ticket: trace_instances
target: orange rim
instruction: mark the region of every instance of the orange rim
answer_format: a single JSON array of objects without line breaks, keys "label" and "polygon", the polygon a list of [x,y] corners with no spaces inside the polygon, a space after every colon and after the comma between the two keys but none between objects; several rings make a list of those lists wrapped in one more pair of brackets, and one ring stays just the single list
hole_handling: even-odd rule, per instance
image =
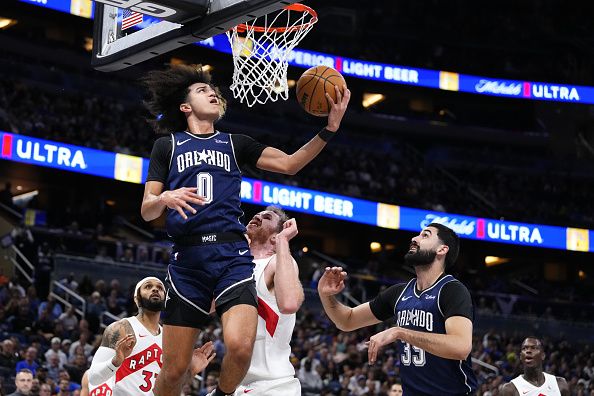
[{"label": "orange rim", "polygon": [[296,11],[311,14],[311,20],[307,23],[295,26],[289,27],[271,27],[253,26],[249,26],[245,24],[239,24],[236,28],[238,32],[244,32],[248,30],[253,30],[253,31],[262,33],[267,32],[277,32],[296,31],[301,30],[310,26],[317,22],[317,14],[314,9],[306,5],[299,3],[295,3],[284,7],[284,9],[292,11]]}]

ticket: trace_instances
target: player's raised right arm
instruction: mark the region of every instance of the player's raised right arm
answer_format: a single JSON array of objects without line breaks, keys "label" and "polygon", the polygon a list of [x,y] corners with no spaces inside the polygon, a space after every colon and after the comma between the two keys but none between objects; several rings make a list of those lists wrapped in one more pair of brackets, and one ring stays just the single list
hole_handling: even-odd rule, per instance
[{"label": "player's raised right arm", "polygon": [[318,283],[318,292],[325,311],[328,316],[338,328],[343,331],[352,331],[364,327],[380,323],[381,322],[373,313],[368,302],[353,308],[351,308],[339,302],[334,296],[340,292],[345,288],[344,281],[347,274],[343,271],[341,267],[327,267],[324,273]]},{"label": "player's raised right arm", "polygon": [[325,131],[321,132],[292,154],[288,154],[283,151],[272,147],[268,147],[262,151],[261,155],[257,162],[257,168],[273,172],[290,175],[294,175],[309,163],[322,151],[329,139],[339,128],[343,117],[346,111],[352,93],[344,86],[345,95],[341,94],[339,89],[335,86],[336,92],[336,103],[331,97],[326,94],[331,107]]}]

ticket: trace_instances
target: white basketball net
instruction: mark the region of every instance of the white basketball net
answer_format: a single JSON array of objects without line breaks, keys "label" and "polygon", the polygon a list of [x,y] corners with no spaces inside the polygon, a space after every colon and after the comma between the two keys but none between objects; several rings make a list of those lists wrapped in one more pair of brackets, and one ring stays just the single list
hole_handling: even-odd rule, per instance
[{"label": "white basketball net", "polygon": [[288,59],[293,49],[312,28],[318,17],[313,9],[298,3],[288,6],[277,12],[257,18],[252,21],[237,26],[227,32],[228,37],[232,50],[234,65],[233,79],[230,88],[235,98],[251,107],[256,103],[263,104],[269,101],[275,101],[281,98],[288,99],[288,88],[287,77]]}]

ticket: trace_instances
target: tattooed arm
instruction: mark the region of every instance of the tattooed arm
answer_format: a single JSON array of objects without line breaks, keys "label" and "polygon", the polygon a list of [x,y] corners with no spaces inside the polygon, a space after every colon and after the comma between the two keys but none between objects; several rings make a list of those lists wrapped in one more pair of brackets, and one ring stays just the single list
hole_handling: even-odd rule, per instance
[{"label": "tattooed arm", "polygon": [[126,318],[114,323],[107,327],[103,335],[102,343],[93,358],[89,372],[89,381],[94,384],[101,384],[107,381],[111,376],[115,375],[116,370],[130,354],[134,346],[136,341],[132,327]]}]

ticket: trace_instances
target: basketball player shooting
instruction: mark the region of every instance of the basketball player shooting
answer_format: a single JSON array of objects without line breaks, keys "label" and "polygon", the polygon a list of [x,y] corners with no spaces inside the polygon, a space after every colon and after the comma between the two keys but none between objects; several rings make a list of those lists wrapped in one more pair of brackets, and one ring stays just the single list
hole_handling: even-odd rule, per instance
[{"label": "basketball player shooting", "polygon": [[270,205],[263,211],[255,215],[247,225],[247,232],[255,264],[255,276],[258,301],[258,324],[252,359],[246,376],[236,392],[236,396],[247,394],[258,396],[301,396],[301,387],[299,381],[295,376],[295,370],[290,361],[291,348],[289,344],[291,339],[296,320],[296,314],[304,299],[304,293],[299,278],[298,267],[290,252],[289,241],[297,235],[298,231],[295,219],[290,219],[282,209]]},{"label": "basketball player shooting", "polygon": [[400,360],[400,370],[404,395],[470,395],[476,391],[477,381],[472,370],[471,357],[473,318],[473,309],[471,297],[466,287],[452,276],[445,273],[446,268],[456,261],[459,250],[459,240],[454,231],[444,225],[433,223],[423,229],[420,234],[412,238],[405,262],[414,267],[416,276],[406,284],[393,285],[382,292],[373,300],[353,308],[343,305],[334,297],[345,288],[346,273],[339,267],[327,268],[318,283],[318,290],[325,312],[341,331],[351,331],[393,318],[397,325],[371,337],[368,343],[369,364],[375,364],[380,347],[396,342]]},{"label": "basketball player shooting", "polygon": [[337,101],[332,101],[326,127],[302,147],[292,154],[264,145],[245,135],[224,133],[215,129],[214,124],[225,114],[226,102],[216,87],[212,85],[210,75],[199,66],[183,65],[149,73],[143,81],[150,94],[146,105],[155,118],[153,125],[157,132],[171,134],[156,140],[151,155],[148,175],[141,210],[142,217],[147,221],[155,220],[167,209],[166,229],[175,244],[168,269],[168,285],[163,334],[163,368],[157,380],[155,393],[160,396],[178,396],[191,359],[192,349],[201,328],[207,323],[212,300],[221,319],[227,352],[223,360],[219,384],[214,392],[217,396],[232,395],[249,368],[257,326],[257,300],[253,275],[254,265],[245,234],[246,230],[239,220],[243,213],[240,206],[241,171],[244,166],[255,166],[260,169],[290,175],[295,174],[316,157],[338,130],[350,98],[350,91],[344,87],[344,96],[337,89]]},{"label": "basketball player shooting", "polygon": [[[137,283],[134,293],[134,298],[140,312],[135,316],[122,319],[109,325],[104,332],[102,343],[93,358],[88,374],[88,383],[91,390],[99,389],[91,394],[97,396],[113,386],[113,395],[152,395],[155,381],[161,370],[162,346],[162,329],[159,324],[160,314],[164,306],[165,292],[164,284],[156,277],[146,277]],[[213,346],[210,342],[192,351],[192,365],[185,374],[184,381],[202,371],[215,356]]]}]

